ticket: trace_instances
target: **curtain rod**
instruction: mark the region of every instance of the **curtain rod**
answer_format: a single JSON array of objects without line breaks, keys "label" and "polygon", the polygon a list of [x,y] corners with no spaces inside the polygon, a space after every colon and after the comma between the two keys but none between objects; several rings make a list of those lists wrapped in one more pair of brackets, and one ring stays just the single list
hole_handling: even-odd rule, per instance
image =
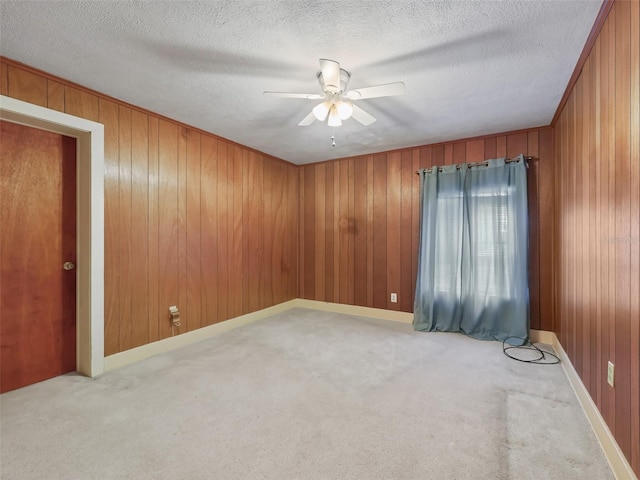
[{"label": "curtain rod", "polygon": [[[462,164],[460,165],[468,165],[469,167],[484,166],[488,166],[488,162],[486,159],[485,161],[472,163]],[[505,163],[510,163],[515,162],[520,160],[520,156],[518,156],[513,158],[505,160]],[[533,160],[533,156],[524,156],[525,164],[528,168],[527,162]],[[443,166],[439,166],[437,167],[431,167],[427,169],[426,168],[427,172],[431,172],[433,168],[438,168],[441,173]],[[415,172],[415,174],[420,174],[420,170]],[[458,165],[456,169],[461,169]]]}]

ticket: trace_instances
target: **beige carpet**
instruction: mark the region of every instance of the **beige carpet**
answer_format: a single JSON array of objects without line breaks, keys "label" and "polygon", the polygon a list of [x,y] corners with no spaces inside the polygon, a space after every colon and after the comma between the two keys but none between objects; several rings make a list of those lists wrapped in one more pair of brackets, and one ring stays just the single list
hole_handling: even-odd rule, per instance
[{"label": "beige carpet", "polygon": [[183,349],[155,357],[93,379],[70,374],[1,396],[1,479],[219,479],[330,480],[421,479],[518,479],[613,479],[610,470],[560,365],[538,366],[512,361],[503,355],[500,342],[483,342],[455,334],[413,332],[410,325],[301,309],[294,309]]}]

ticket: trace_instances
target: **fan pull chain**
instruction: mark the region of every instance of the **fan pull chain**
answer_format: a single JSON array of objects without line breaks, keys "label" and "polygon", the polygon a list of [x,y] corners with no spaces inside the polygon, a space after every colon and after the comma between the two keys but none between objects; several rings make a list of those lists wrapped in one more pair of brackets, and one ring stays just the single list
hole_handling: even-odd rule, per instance
[{"label": "fan pull chain", "polygon": [[335,147],[336,145],[335,140],[335,136],[333,133],[331,137],[332,141],[332,146]]}]

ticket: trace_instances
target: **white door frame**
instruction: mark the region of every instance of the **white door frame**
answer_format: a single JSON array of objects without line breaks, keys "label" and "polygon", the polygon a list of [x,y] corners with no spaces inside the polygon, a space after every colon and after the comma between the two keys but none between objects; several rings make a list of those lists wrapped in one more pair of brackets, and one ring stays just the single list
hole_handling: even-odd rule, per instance
[{"label": "white door frame", "polygon": [[76,369],[79,373],[92,377],[99,375],[104,371],[104,195],[104,126],[98,123],[0,95],[0,119],[77,138],[77,234],[77,268],[76,321],[77,328],[76,351]]}]

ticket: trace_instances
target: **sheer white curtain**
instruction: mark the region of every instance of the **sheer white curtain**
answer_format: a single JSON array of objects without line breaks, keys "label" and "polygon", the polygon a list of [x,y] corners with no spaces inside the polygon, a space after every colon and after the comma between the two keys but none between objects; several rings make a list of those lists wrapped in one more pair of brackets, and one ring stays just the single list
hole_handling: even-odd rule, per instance
[{"label": "sheer white curtain", "polygon": [[504,159],[489,160],[487,167],[451,166],[421,171],[421,208],[419,260],[413,323],[416,330],[462,332],[475,338],[503,340],[511,336],[527,338],[529,326],[528,269],[528,219],[525,163],[522,155],[518,161],[506,163]]}]

